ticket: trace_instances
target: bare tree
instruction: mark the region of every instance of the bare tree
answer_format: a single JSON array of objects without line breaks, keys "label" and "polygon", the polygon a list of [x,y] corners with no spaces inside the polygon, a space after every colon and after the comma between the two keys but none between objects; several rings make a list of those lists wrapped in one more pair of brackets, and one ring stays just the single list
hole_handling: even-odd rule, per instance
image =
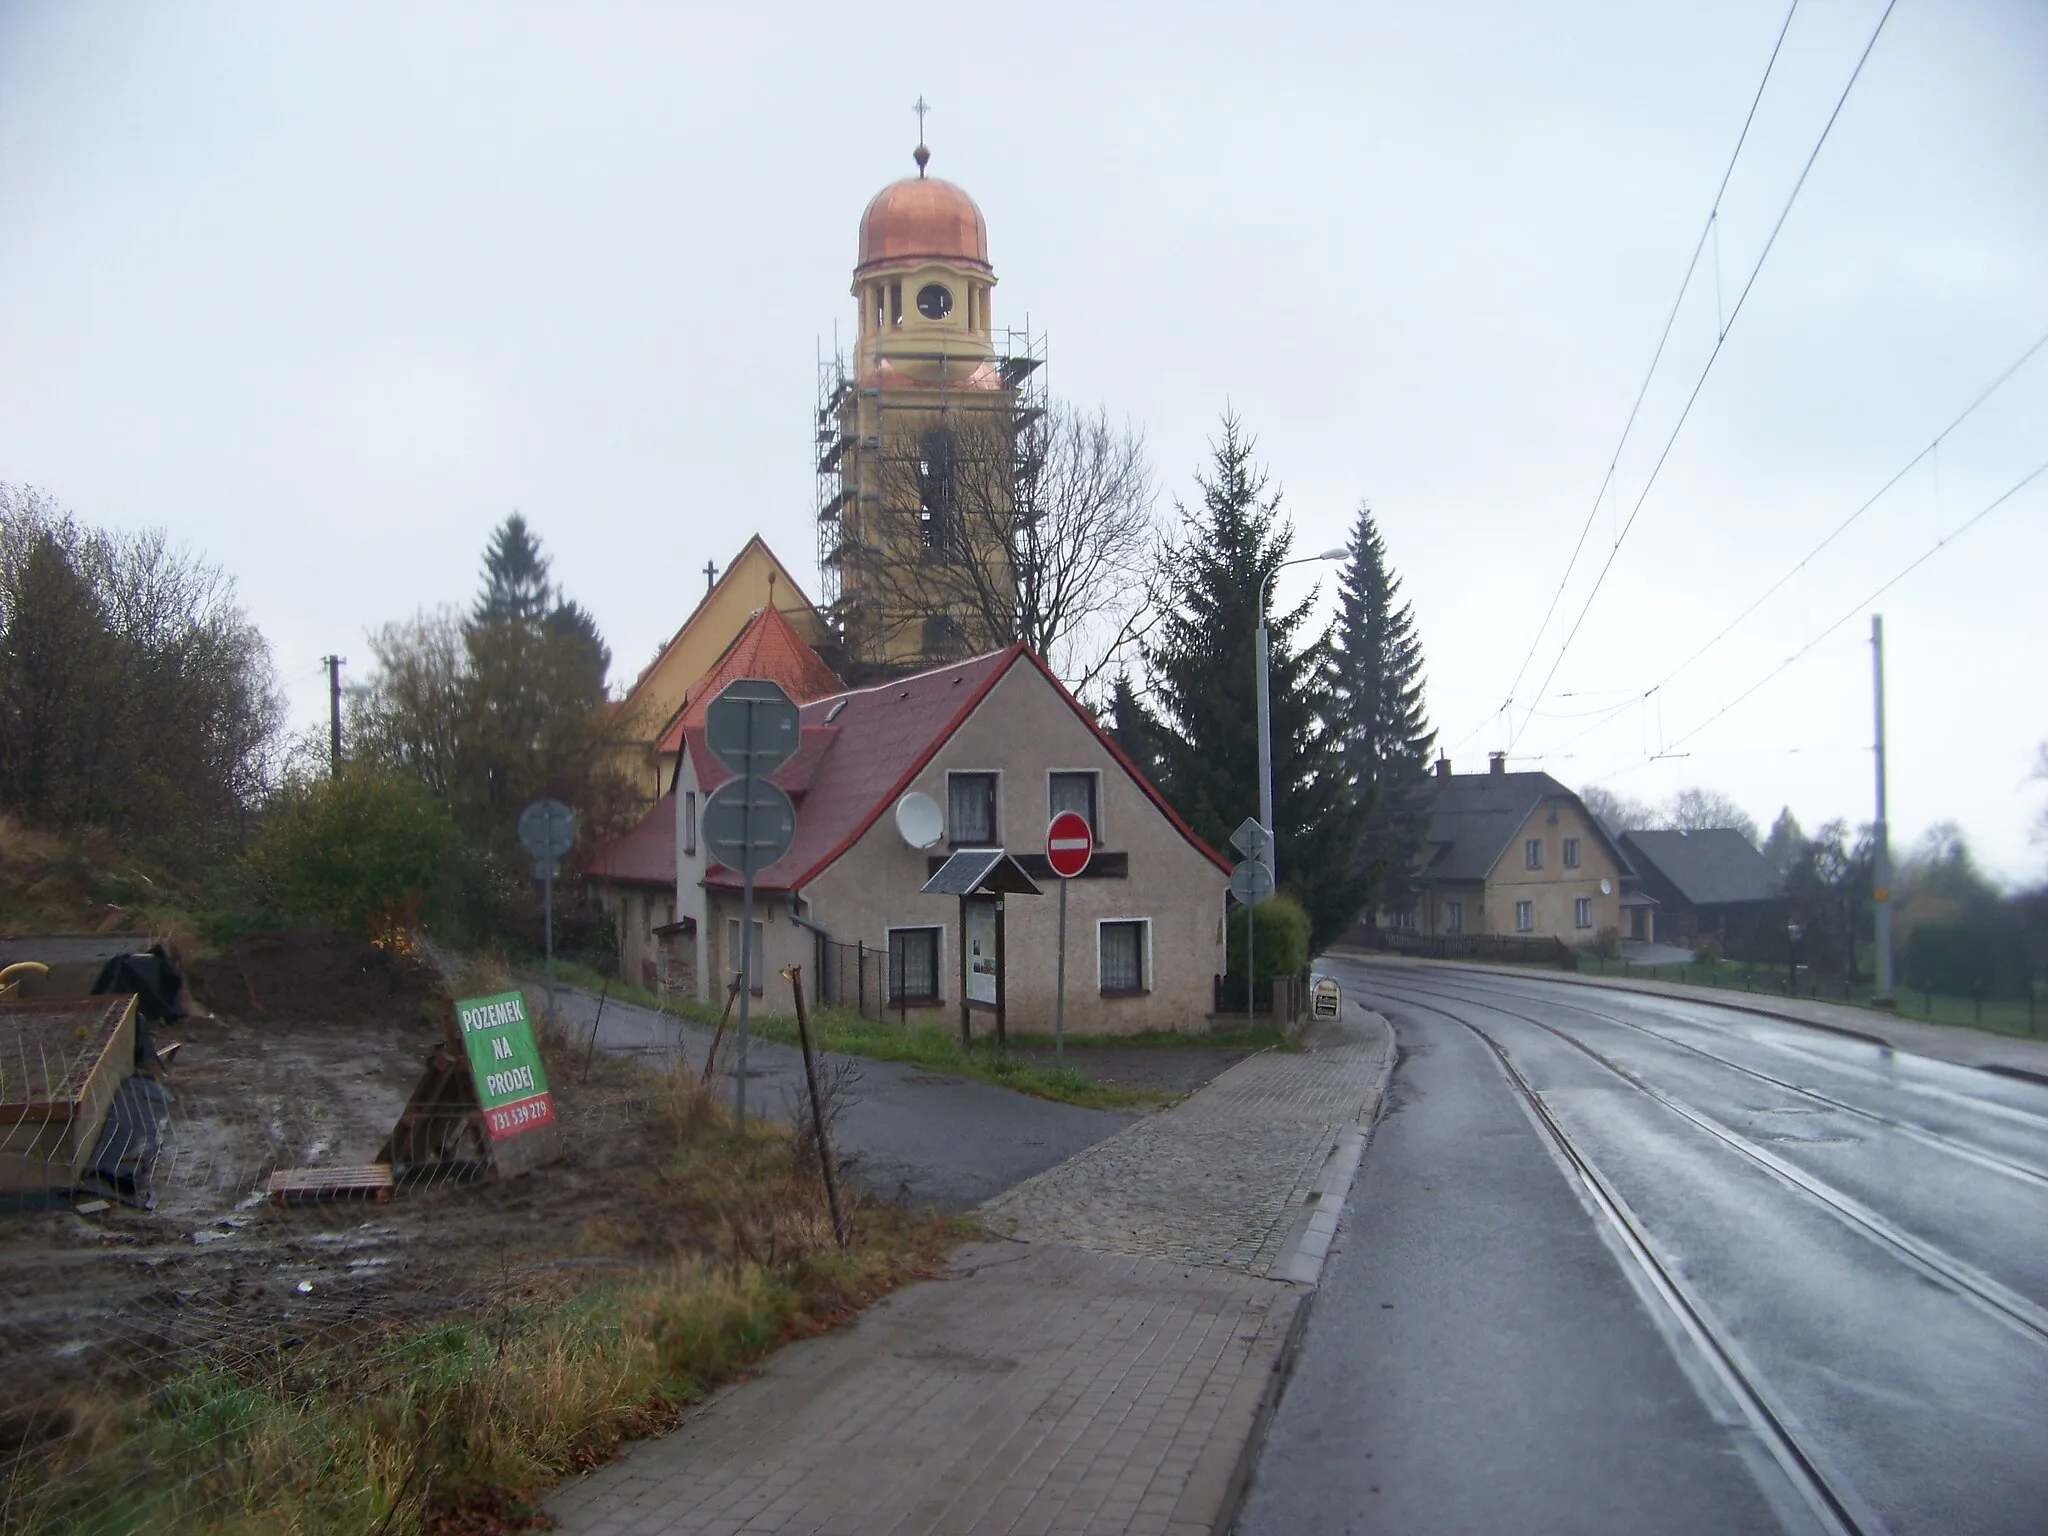
[{"label": "bare tree", "polygon": [[927,654],[1024,641],[1079,692],[1098,681],[1149,625],[1164,536],[1154,514],[1156,491],[1141,432],[1057,403],[1041,418],[1017,427],[998,409],[957,409],[884,461],[883,504],[894,516],[875,543],[847,551],[850,593],[857,591],[869,624],[919,629]]},{"label": "bare tree", "polygon": [[1718,791],[1696,786],[1677,792],[1668,803],[1657,825],[1667,829],[1688,831],[1725,829],[1739,831],[1753,846],[1759,842],[1759,830],[1754,819],[1730,797]]},{"label": "bare tree", "polygon": [[1591,785],[1580,791],[1580,799],[1586,808],[1612,837],[1619,837],[1624,831],[1651,828],[1661,824],[1661,816],[1645,802],[1620,795],[1599,785]]}]

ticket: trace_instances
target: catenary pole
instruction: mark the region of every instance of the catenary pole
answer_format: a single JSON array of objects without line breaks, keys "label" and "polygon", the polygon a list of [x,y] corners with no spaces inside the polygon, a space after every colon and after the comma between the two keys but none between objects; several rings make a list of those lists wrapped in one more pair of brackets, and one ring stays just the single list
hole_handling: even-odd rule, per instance
[{"label": "catenary pole", "polygon": [[1872,614],[1871,634],[1873,673],[1875,790],[1875,820],[1873,830],[1873,875],[1874,895],[1875,1001],[1883,1005],[1893,1000],[1895,983],[1892,938],[1891,875],[1888,836],[1887,779],[1882,615]]},{"label": "catenary pole", "polygon": [[330,673],[330,761],[331,775],[339,777],[342,747],[340,668],[346,664],[346,659],[337,655],[330,655],[322,658]]}]

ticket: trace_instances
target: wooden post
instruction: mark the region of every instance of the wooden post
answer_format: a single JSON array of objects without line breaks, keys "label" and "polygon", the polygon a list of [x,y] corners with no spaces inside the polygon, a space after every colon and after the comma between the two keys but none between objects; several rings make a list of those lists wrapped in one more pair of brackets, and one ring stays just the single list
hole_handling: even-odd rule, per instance
[{"label": "wooden post", "polygon": [[701,1086],[709,1088],[713,1079],[717,1051],[742,983],[741,979],[737,977],[729,986],[725,1005],[708,1051],[701,1079]]},{"label": "wooden post", "polygon": [[843,1251],[847,1242],[839,1204],[824,1120],[818,1078],[810,1041],[800,965],[793,965],[782,972],[792,985],[794,1002],[820,1164],[836,1241]]},{"label": "wooden post", "polygon": [[995,903],[996,924],[995,945],[996,979],[995,983],[996,1039],[998,1055],[1002,1055],[1006,1050],[1006,961],[1005,950],[1006,904],[1000,896]]}]

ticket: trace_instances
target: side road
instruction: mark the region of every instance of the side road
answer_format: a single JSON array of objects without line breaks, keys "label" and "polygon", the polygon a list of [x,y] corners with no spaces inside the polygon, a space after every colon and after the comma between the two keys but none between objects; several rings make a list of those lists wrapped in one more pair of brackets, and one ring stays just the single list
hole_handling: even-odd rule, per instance
[{"label": "side road", "polygon": [[1855,1006],[1628,977],[1594,976],[1529,967],[1421,959],[1346,948],[1332,952],[1380,968],[1416,967],[1477,972],[1658,995],[1684,1001],[1705,1002],[1857,1036],[1901,1051],[1961,1065],[1992,1069],[2048,1081],[2048,1040],[2028,1039],[1965,1026],[1933,1024],[1890,1013]]},{"label": "side road", "polygon": [[1228,1528],[1394,1060],[1393,1035],[1382,1018],[1347,1003],[1343,1020],[1318,1027],[1299,1054],[1261,1053],[1242,1061],[1173,1110],[1141,1120],[984,1204],[991,1238],[960,1251],[946,1278],[905,1288],[836,1333],[782,1349],[749,1381],[716,1395],[671,1436],[645,1443],[557,1494],[546,1506],[568,1536],[663,1536],[667,1533],[1153,1532],[1189,1536]]}]

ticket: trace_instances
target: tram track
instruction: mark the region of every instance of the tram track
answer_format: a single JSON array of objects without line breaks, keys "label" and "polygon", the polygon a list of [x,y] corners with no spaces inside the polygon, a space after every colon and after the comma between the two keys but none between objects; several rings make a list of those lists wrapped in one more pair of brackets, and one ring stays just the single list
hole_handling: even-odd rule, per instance
[{"label": "tram track", "polygon": [[1440,1006],[1461,1001],[1531,1025],[1577,1051],[1661,1106],[1761,1167],[1902,1262],[2038,1345],[2048,1345],[2048,1311],[1946,1252],[1904,1230],[1860,1202],[1711,1117],[1683,1103],[1567,1032],[1531,1015],[1484,1000],[1421,996],[1382,986],[1377,990],[1403,1004],[1429,1008],[1480,1034],[1500,1054],[1504,1049],[1476,1024]]},{"label": "tram track", "polygon": [[1489,1050],[1550,1155],[1576,1184],[1584,1202],[1607,1230],[1617,1250],[1631,1268],[1639,1290],[1661,1306],[1671,1330],[1691,1348],[1692,1363],[1733,1408],[1818,1528],[1830,1536],[1877,1536],[1886,1528],[1843,1479],[1830,1474],[1802,1439],[1797,1419],[1783,1406],[1732,1335],[1698,1299],[1685,1279],[1660,1259],[1648,1233],[1629,1205],[1553,1114],[1501,1044],[1483,1028],[1443,1005],[1460,1000],[1400,996],[1388,990],[1390,1000],[1440,1016],[1465,1028]]},{"label": "tram track", "polygon": [[[1564,1011],[1593,1018],[1625,1028],[1729,1070],[1834,1109],[1880,1125],[1944,1153],[2041,1188],[2048,1188],[2048,1172],[1986,1151],[1923,1126],[1882,1113],[1761,1070],[1621,1016],[1579,1002],[1560,999],[1553,1005]],[[1483,1006],[1493,1006],[1484,1000],[1493,996],[1527,1002],[1526,994],[1460,976],[1455,986],[1482,995],[1471,1000]],[[1438,994],[1456,999],[1465,997],[1464,990]]]}]

